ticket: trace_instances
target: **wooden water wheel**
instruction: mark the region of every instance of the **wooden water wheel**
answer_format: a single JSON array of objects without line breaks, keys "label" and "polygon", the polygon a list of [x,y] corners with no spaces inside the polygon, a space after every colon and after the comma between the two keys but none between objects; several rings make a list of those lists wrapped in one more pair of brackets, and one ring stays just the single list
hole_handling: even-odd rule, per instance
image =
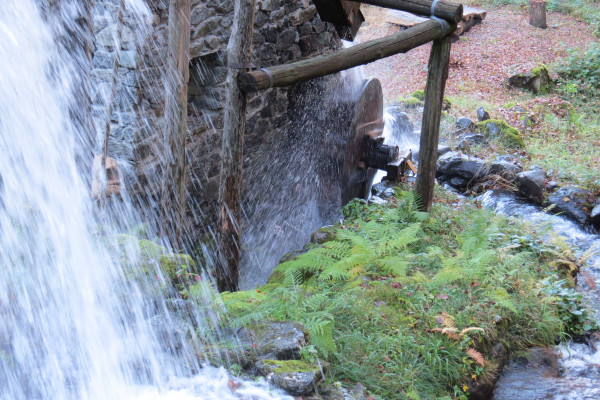
[{"label": "wooden water wheel", "polygon": [[341,172],[342,192],[342,203],[345,204],[354,198],[368,199],[373,179],[378,169],[370,167],[371,163],[366,158],[367,148],[371,142],[367,139],[374,139],[381,136],[383,132],[383,97],[381,83],[376,79],[365,80],[360,95],[352,108],[353,114],[349,128],[348,137],[343,159]]}]

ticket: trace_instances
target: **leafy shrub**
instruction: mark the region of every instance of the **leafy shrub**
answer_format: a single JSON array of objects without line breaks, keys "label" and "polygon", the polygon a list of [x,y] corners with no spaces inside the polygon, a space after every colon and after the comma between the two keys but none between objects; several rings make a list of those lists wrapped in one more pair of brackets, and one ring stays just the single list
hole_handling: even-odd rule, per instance
[{"label": "leafy shrub", "polygon": [[563,87],[565,92],[571,94],[576,94],[578,85],[585,90],[594,94],[598,95],[598,89],[600,89],[600,45],[594,44],[582,55],[572,52],[569,58],[560,66],[559,74],[563,80]]}]

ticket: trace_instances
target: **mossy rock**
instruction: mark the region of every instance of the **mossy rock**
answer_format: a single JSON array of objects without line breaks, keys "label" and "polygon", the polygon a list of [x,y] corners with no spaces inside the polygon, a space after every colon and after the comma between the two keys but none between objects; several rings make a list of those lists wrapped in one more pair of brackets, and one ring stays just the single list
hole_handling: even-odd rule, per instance
[{"label": "mossy rock", "polygon": [[545,65],[541,65],[534,68],[528,73],[520,73],[509,77],[507,81],[510,86],[528,90],[534,93],[545,94],[551,91],[553,83],[553,81],[546,66]]},{"label": "mossy rock", "polygon": [[416,90],[418,91],[414,91],[410,96],[411,97],[417,98],[419,100],[424,101],[425,97],[425,90]]},{"label": "mossy rock", "polygon": [[254,290],[231,292],[225,292],[221,293],[221,298],[229,314],[233,317],[239,317],[247,314],[253,312],[256,308],[267,296],[266,292],[259,289],[254,289]]},{"label": "mossy rock", "polygon": [[337,236],[337,228],[332,225],[320,228],[311,235],[310,242],[317,244],[323,244],[332,241],[336,240]]},{"label": "mossy rock", "polygon": [[490,120],[481,121],[475,125],[475,130],[489,137],[498,138],[508,146],[514,148],[524,148],[525,144],[517,129],[509,125],[506,121],[490,119]]},{"label": "mossy rock", "polygon": [[545,94],[551,91],[553,82],[550,76],[550,74],[546,66],[542,64],[542,65],[532,69],[531,73],[534,78],[539,78],[539,88],[537,88],[537,92],[541,94]]},{"label": "mossy rock", "polygon": [[309,396],[313,394],[316,386],[323,378],[322,370],[325,366],[302,361],[296,361],[262,360],[257,364],[257,368],[260,373],[264,375],[270,375],[272,383],[276,386],[295,396]]},{"label": "mossy rock", "polygon": [[306,372],[321,371],[322,365],[311,363],[307,361],[301,360],[271,360],[267,359],[265,360],[261,360],[260,363],[262,367],[261,369],[268,374],[269,373],[283,374],[288,373],[301,372],[299,373]]},{"label": "mossy rock", "polygon": [[119,248],[119,254],[121,262],[125,267],[125,272],[128,279],[139,279],[143,277],[151,278],[155,276],[157,272],[156,265],[164,277],[164,279],[176,284],[178,272],[184,267],[190,271],[194,270],[196,265],[193,259],[189,255],[173,253],[169,253],[165,248],[149,240],[143,239],[141,240],[133,236],[127,235],[119,235],[117,239]]},{"label": "mossy rock", "polygon": [[404,106],[407,108],[414,108],[421,107],[424,105],[423,101],[413,96],[409,96],[404,102]]},{"label": "mossy rock", "polygon": [[453,104],[451,100],[447,97],[443,97],[443,104],[442,106],[443,110],[449,110],[452,108],[452,104]]}]

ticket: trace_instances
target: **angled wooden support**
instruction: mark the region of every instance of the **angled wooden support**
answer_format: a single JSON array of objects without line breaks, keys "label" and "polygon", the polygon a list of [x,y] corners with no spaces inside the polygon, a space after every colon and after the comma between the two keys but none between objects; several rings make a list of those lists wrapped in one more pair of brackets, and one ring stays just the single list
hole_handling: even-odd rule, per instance
[{"label": "angled wooden support", "polygon": [[229,67],[226,83],[226,99],[221,154],[219,201],[218,237],[220,254],[217,263],[217,283],[220,291],[238,291],[240,253],[241,231],[241,214],[243,150],[246,121],[247,94],[238,87],[238,78],[242,71],[240,67],[250,64],[251,59],[253,34],[256,0],[237,0],[235,4],[233,19],[234,23],[227,49],[227,56]]},{"label": "angled wooden support", "polygon": [[457,23],[462,19],[463,11],[463,7],[461,4],[457,4],[441,0],[360,0],[356,0],[357,2],[393,9],[399,10],[421,15],[432,16],[446,20],[450,22]]},{"label": "angled wooden support", "polygon": [[428,78],[425,93],[425,104],[423,116],[419,156],[419,172],[416,180],[415,189],[420,199],[420,207],[422,211],[429,211],[432,204],[437,160],[437,154],[442,106],[446,83],[448,77],[451,42],[451,38],[448,36],[442,39],[434,41],[431,51],[428,68]]},{"label": "angled wooden support", "polygon": [[456,29],[456,25],[440,19],[432,19],[388,37],[371,41],[341,50],[333,54],[320,56],[288,64],[271,67],[239,74],[239,85],[244,91],[252,92],[273,87],[284,87],[372,62],[389,56],[408,51],[433,40],[440,39],[450,34]]}]

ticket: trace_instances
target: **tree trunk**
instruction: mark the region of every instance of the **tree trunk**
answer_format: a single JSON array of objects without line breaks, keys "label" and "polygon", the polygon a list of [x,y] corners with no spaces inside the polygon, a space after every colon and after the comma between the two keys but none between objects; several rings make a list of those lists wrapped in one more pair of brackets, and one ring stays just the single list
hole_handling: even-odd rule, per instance
[{"label": "tree trunk", "polygon": [[163,233],[171,240],[171,244],[181,249],[183,247],[182,238],[184,219],[186,207],[185,172],[186,163],[185,156],[185,145],[187,133],[187,95],[189,75],[190,22],[191,0],[170,0],[169,6],[167,80],[166,86],[165,121],[166,126],[165,132],[170,154],[166,154],[165,160],[166,166],[166,173],[162,188]]},{"label": "tree trunk", "polygon": [[547,27],[546,16],[546,0],[530,0],[530,19],[529,21],[530,25],[544,29],[548,28]]},{"label": "tree trunk", "polygon": [[425,103],[420,144],[419,161],[419,172],[416,179],[415,190],[419,197],[421,211],[429,211],[432,204],[436,170],[440,123],[443,99],[448,74],[451,44],[451,38],[448,36],[442,39],[434,41],[431,51],[428,68],[428,76],[425,94]]},{"label": "tree trunk", "polygon": [[219,197],[219,207],[218,236],[220,253],[217,263],[217,282],[220,291],[236,291],[238,287],[240,252],[241,226],[241,201],[243,154],[243,150],[246,121],[247,94],[238,87],[238,79],[242,66],[247,65],[251,60],[254,21],[256,0],[236,0],[233,19],[234,23],[227,49],[227,58],[229,67],[226,85],[226,99],[222,142]]}]

